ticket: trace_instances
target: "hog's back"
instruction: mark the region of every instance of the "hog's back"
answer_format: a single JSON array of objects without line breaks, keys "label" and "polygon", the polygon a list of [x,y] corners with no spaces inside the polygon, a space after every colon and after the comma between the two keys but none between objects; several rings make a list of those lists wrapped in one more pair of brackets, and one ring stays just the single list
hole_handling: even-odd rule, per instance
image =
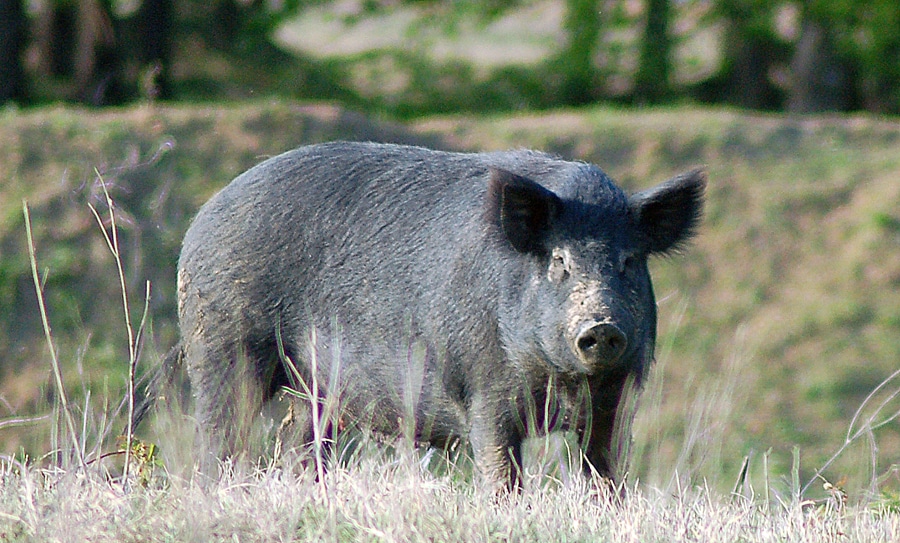
[{"label": "hog's back", "polygon": [[[268,160],[242,174],[202,207],[186,235],[179,265],[179,312],[182,338],[200,338],[198,352],[186,354],[196,380],[216,380],[223,361],[240,349],[263,354],[263,365],[271,363],[276,337],[301,365],[311,329],[317,329],[320,338],[339,334],[343,386],[356,386],[360,402],[370,409],[373,401],[388,394],[394,399],[414,381],[414,388],[423,392],[416,409],[428,413],[428,419],[446,422],[450,434],[464,424],[456,404],[469,391],[488,381],[496,388],[517,382],[506,365],[497,322],[497,308],[527,264],[489,238],[483,215],[490,166],[497,166],[540,178],[549,188],[573,166],[534,152],[479,154],[446,153],[411,147],[340,143],[300,148]],[[394,418],[397,401],[393,399],[376,408]]]}]

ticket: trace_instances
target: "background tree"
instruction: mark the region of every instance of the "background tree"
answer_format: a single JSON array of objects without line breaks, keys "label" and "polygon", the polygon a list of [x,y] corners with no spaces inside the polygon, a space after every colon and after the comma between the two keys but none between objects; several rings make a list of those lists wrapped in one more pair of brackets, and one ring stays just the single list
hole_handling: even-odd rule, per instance
[{"label": "background tree", "polygon": [[[837,106],[841,109],[855,109],[861,107],[867,110],[885,113],[900,113],[900,3],[895,0],[874,0],[867,2],[856,2],[852,0],[806,0],[803,4],[804,23],[819,27],[826,43],[819,51],[824,60],[831,60],[828,71],[834,74],[823,92],[837,92],[850,98]],[[831,89],[836,83],[840,84],[840,91]]]},{"label": "background tree", "polygon": [[[278,3],[256,0],[187,0],[177,3],[172,0],[143,0],[136,2],[109,0],[44,0],[35,2],[32,17],[24,20],[31,25],[31,41],[35,60],[30,74],[17,73],[15,79],[21,87],[26,77],[32,79],[35,92],[30,98],[38,102],[63,99],[98,105],[118,104],[141,98],[170,98],[175,96],[170,73],[176,42],[181,44],[185,65],[204,73],[203,61],[210,61],[207,51],[215,51],[223,58],[216,65],[238,66],[237,73],[243,73],[241,63],[249,61],[257,63],[285,61],[287,54],[272,60],[274,48],[271,43],[274,30],[285,18],[296,14],[300,5],[299,0],[288,0]],[[21,18],[21,2],[17,0],[2,0],[1,24],[15,26],[16,15],[12,8],[18,6]],[[1,31],[4,46],[23,45],[25,30],[18,41],[6,38],[16,33]]]},{"label": "background tree", "polygon": [[0,0],[0,60],[0,100],[0,104],[13,100],[21,100],[25,98],[26,91],[22,58],[26,37],[26,21],[23,0]]},{"label": "background tree", "polygon": [[127,89],[127,83],[123,78],[122,66],[124,50],[121,39],[117,34],[118,28],[112,2],[108,0],[85,0],[77,2],[66,0],[50,0],[36,4],[33,34],[33,48],[36,55],[36,71],[32,74],[34,94],[32,98],[38,101],[63,99],[82,102],[94,105],[105,105],[123,103],[131,97]]},{"label": "background tree", "polygon": [[787,111],[802,113],[849,110],[855,101],[853,84],[854,70],[852,65],[836,48],[831,24],[806,15],[802,22],[800,37],[793,54],[790,66],[791,81],[786,106]]},{"label": "background tree", "polygon": [[[0,102],[13,99],[27,104],[66,100],[99,105],[125,103],[143,98],[220,100],[265,95],[338,100],[359,108],[399,114],[581,105],[603,100],[655,103],[672,98],[693,97],[707,103],[726,103],[748,108],[804,112],[861,109],[900,114],[900,4],[891,0],[707,0],[620,2],[612,0],[555,0],[562,15],[561,41],[542,63],[502,66],[489,75],[466,60],[441,61],[422,50],[378,50],[340,59],[322,59],[283,50],[274,41],[280,25],[321,0],[11,0],[0,0]],[[530,1],[508,0],[441,2],[437,0],[365,0],[353,18],[380,17],[399,9],[416,12],[422,21],[412,26],[451,34],[474,19],[486,24]],[[718,51],[701,51],[701,63],[721,58],[720,66],[705,80],[688,88],[673,88],[685,65],[675,60],[671,28],[678,22],[680,36],[722,35]],[[372,68],[395,71],[384,76],[411,83],[402,93],[358,88],[358,75]],[[177,81],[171,70],[174,63],[179,67]]]},{"label": "background tree", "polygon": [[146,66],[147,71],[143,79],[141,92],[149,97],[167,99],[172,97],[170,74],[172,50],[172,39],[175,31],[174,8],[174,0],[144,0],[139,8],[137,18],[139,22],[138,58],[141,65]]},{"label": "background tree", "polygon": [[722,46],[723,62],[719,73],[704,85],[700,96],[707,101],[722,102],[748,108],[769,110],[781,108],[784,100],[783,91],[772,82],[771,76],[772,68],[787,61],[790,48],[777,34],[775,28],[775,10],[779,3],[775,0],[719,0],[714,4],[713,16],[721,21],[725,27]]},{"label": "background tree", "polygon": [[900,3],[893,0],[876,0],[862,4],[852,3],[856,7],[849,12],[854,18],[854,26],[858,29],[856,35],[869,36],[869,40],[862,40],[858,45],[857,58],[859,62],[859,90],[864,110],[882,113],[900,113]]},{"label": "background tree", "polygon": [[600,7],[600,0],[566,0],[564,27],[566,34],[566,42],[556,62],[562,82],[560,89],[562,103],[570,105],[579,105],[589,103],[598,99],[596,57],[601,32]]},{"label": "background tree", "polygon": [[640,46],[640,53],[634,88],[635,101],[639,103],[657,103],[668,97],[670,93],[669,79],[670,75],[672,42],[669,33],[669,29],[671,14],[671,8],[669,0],[647,0],[644,30]]}]

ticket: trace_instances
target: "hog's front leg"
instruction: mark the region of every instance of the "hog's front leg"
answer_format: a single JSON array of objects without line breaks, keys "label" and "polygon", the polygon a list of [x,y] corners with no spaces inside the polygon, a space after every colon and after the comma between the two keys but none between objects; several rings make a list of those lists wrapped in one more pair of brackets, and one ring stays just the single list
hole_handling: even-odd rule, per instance
[{"label": "hog's front leg", "polygon": [[584,466],[585,474],[589,477],[595,472],[602,477],[614,480],[617,472],[618,451],[617,439],[628,439],[627,424],[623,430],[617,426],[625,421],[619,412],[622,407],[622,400],[624,391],[633,386],[633,379],[626,375],[621,375],[607,379],[591,387],[591,414],[588,441],[585,445],[585,455],[589,464]]},{"label": "hog's front leg", "polygon": [[470,433],[469,438],[473,451],[476,467],[483,480],[493,492],[516,491],[521,484],[522,455],[522,435],[518,432],[510,414],[483,399],[474,400],[470,412]]}]

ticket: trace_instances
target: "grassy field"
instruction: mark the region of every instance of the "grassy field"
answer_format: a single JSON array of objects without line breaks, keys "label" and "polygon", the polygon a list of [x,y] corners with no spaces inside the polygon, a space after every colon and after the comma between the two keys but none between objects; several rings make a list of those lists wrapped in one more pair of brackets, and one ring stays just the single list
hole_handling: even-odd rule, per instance
[{"label": "grassy field", "polygon": [[[777,117],[695,108],[632,110],[600,108],[500,117],[432,118],[401,125],[372,120],[325,105],[258,103],[238,106],[146,106],[102,113],[63,109],[0,112],[0,386],[0,541],[86,539],[64,528],[76,525],[94,540],[359,540],[544,540],[623,539],[637,541],[820,541],[825,539],[887,541],[898,538],[896,461],[900,456],[896,379],[885,382],[900,365],[900,122],[864,117]],[[140,373],[153,366],[174,340],[174,266],[180,240],[192,214],[216,190],[253,163],[300,144],[335,139],[396,141],[469,151],[527,146],[597,163],[630,189],[645,187],[698,164],[710,170],[709,206],[699,238],[685,255],[652,263],[660,314],[659,358],[639,406],[625,501],[616,505],[581,482],[536,480],[519,499],[497,505],[461,477],[422,469],[421,455],[369,453],[355,465],[331,471],[324,489],[303,470],[268,467],[204,484],[192,477],[190,437],[173,438],[167,426],[145,429],[141,438],[162,450],[150,481],[125,491],[107,478],[122,469],[119,456],[78,469],[76,448],[89,459],[116,450],[116,436],[122,425],[128,351],[116,266],[88,203],[106,217],[101,177],[116,205],[117,229],[134,327],[141,321],[146,281],[150,280],[149,320],[139,344]],[[59,412],[59,389],[50,382],[50,361],[32,284],[21,199],[29,200],[40,276],[79,444],[75,446]],[[849,504],[835,500],[838,486]]]},{"label": "grassy field", "polygon": [[169,477],[164,483],[124,490],[99,474],[43,473],[0,462],[0,541],[190,542],[231,541],[277,542],[282,541],[513,542],[528,541],[705,542],[886,542],[900,539],[900,514],[880,508],[841,507],[837,501],[820,504],[734,499],[700,488],[681,489],[673,494],[647,488],[627,488],[622,497],[612,497],[606,487],[577,480],[568,484],[529,488],[514,498],[496,498],[448,476],[436,477],[421,468],[414,455],[402,454],[392,457],[364,457],[349,469],[331,471],[321,486],[308,476],[272,467],[246,471],[229,471],[218,480],[206,484]]}]

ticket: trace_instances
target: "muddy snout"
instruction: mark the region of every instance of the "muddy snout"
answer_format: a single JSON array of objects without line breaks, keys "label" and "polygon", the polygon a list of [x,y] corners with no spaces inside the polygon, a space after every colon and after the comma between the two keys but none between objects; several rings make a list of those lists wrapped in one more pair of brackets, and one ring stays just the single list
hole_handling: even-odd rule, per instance
[{"label": "muddy snout", "polygon": [[628,339],[625,333],[617,326],[610,322],[602,322],[593,320],[582,325],[574,340],[573,349],[588,371],[614,366],[624,354],[628,345]]}]

